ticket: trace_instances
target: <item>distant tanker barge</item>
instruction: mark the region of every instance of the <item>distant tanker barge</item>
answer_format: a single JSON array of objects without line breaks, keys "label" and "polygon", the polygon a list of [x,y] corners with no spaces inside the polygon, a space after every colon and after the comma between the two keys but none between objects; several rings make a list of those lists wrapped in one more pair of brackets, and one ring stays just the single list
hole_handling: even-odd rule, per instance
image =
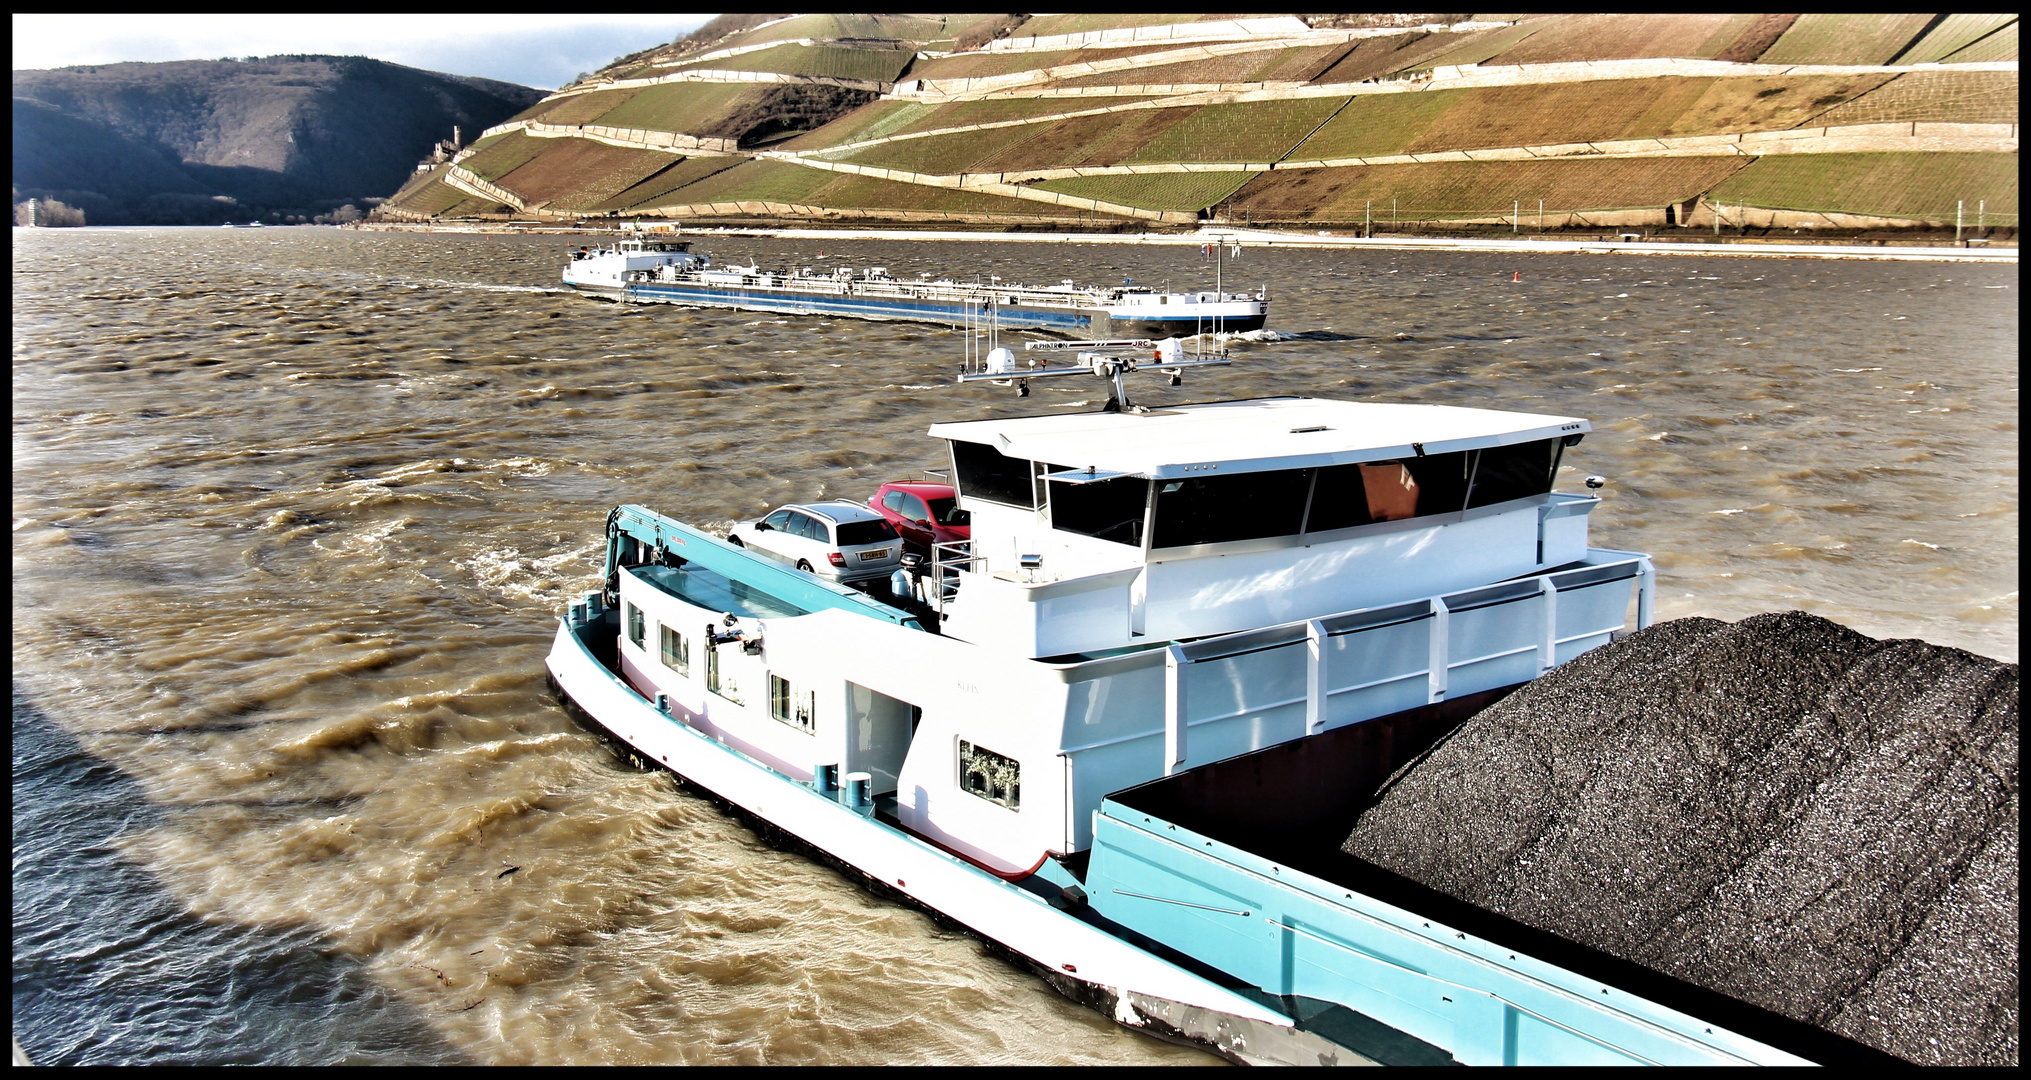
[{"label": "distant tanker barge", "polygon": [[1001,328],[1056,331],[1087,338],[1160,337],[1239,333],[1264,329],[1269,303],[1266,287],[1252,294],[1219,291],[1162,292],[1126,283],[1117,289],[1079,286],[1067,279],[1054,286],[1042,287],[930,279],[898,280],[880,266],[858,272],[843,266],[823,275],[810,269],[764,270],[758,265],[713,267],[710,256],[691,252],[689,241],[628,237],[610,247],[576,250],[562,273],[563,283],[579,291],[630,303],[660,303],[791,314],[920,321],[959,325],[992,317]]}]

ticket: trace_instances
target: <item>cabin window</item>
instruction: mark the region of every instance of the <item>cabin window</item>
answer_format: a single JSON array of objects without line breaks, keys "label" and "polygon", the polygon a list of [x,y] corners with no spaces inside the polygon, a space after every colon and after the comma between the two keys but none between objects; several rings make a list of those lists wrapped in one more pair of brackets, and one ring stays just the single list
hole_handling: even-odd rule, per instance
[{"label": "cabin window", "polygon": [[1037,505],[1032,487],[1032,465],[1028,460],[1007,457],[989,445],[952,440],[950,444],[958,490],[965,497],[1033,509]]},{"label": "cabin window", "polygon": [[659,624],[660,638],[660,654],[663,665],[683,676],[689,676],[689,651],[688,640],[669,626]]},{"label": "cabin window", "polygon": [[1087,483],[1053,483],[1050,493],[1050,516],[1054,528],[1140,548],[1142,542],[1149,481],[1143,477],[1123,476]]},{"label": "cabin window", "polygon": [[1318,532],[1367,525],[1376,520],[1371,510],[1363,464],[1324,467],[1317,471],[1305,531]]},{"label": "cabin window", "polygon": [[706,684],[708,690],[736,704],[741,704],[737,682],[731,674],[722,672],[719,649],[714,647],[707,649],[706,664]]},{"label": "cabin window", "polygon": [[1400,463],[1416,484],[1415,517],[1459,511],[1463,509],[1470,478],[1473,454],[1464,451],[1401,459]]},{"label": "cabin window", "polygon": [[645,635],[645,618],[641,608],[631,603],[624,604],[628,639],[638,648],[644,647]]},{"label": "cabin window", "polygon": [[1312,469],[1298,469],[1159,480],[1152,546],[1166,548],[1295,535],[1302,526]]},{"label": "cabin window", "polygon": [[985,800],[1019,812],[1020,790],[1020,766],[1016,760],[975,745],[966,740],[959,740],[959,782],[962,789]]},{"label": "cabin window", "polygon": [[1470,508],[1485,506],[1520,498],[1547,494],[1551,490],[1563,447],[1560,439],[1549,439],[1508,446],[1494,447],[1481,450],[1466,505]]},{"label": "cabin window", "polygon": [[808,733],[815,732],[815,691],[799,693],[794,690],[788,680],[771,673],[769,677],[770,683],[770,711],[773,718]]}]

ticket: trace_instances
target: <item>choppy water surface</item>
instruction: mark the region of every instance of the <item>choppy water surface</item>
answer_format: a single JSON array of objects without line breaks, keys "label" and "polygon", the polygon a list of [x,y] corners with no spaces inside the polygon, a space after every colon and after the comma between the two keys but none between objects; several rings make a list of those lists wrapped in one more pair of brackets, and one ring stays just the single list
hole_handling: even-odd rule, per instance
[{"label": "choppy water surface", "polygon": [[[38,1062],[933,1063],[1205,1063],[1215,1059],[1116,1028],[959,934],[767,842],[661,775],[630,772],[566,717],[546,692],[542,661],[560,604],[593,586],[605,510],[631,500],[713,527],[790,500],[864,496],[883,480],[942,463],[928,423],[1098,406],[1101,384],[1039,383],[1034,397],[952,383],[961,339],[945,327],[609,305],[557,289],[564,238],[187,229],[14,231],[14,1008],[20,1042]],[[1296,393],[1588,416],[1596,430],[1566,463],[1610,478],[1594,542],[1656,554],[1661,618],[1803,608],[1880,637],[1911,637],[2017,660],[2017,269],[2012,267],[1713,258],[1249,251],[1238,276],[1271,285],[1279,341],[1240,343],[1235,367],[1138,388],[1150,403]],[[1197,248],[727,240],[700,243],[721,258],[1054,280],[1211,284]]]}]

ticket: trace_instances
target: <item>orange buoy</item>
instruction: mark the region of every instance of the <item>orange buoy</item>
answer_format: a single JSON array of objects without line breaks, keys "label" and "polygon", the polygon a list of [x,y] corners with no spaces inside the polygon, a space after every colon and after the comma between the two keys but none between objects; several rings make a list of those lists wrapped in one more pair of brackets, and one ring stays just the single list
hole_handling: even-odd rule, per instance
[{"label": "orange buoy", "polygon": [[1520,272],[1513,272],[1512,282],[1520,282]]}]

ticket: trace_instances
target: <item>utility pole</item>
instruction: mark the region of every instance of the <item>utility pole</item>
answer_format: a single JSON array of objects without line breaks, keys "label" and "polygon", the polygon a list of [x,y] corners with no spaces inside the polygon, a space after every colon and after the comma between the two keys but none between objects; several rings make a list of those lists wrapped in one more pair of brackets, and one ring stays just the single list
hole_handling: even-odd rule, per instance
[{"label": "utility pole", "polygon": [[1372,200],[1367,200],[1364,205],[1364,238],[1372,238]]},{"label": "utility pole", "polygon": [[1538,216],[1537,229],[1540,234],[1543,230],[1543,201],[1540,197],[1538,201]]},{"label": "utility pole", "polygon": [[1957,200],[1956,225],[1955,240],[1957,244],[1962,238],[1962,234],[1964,214],[1964,200]]},{"label": "utility pole", "polygon": [[1978,232],[1985,234],[1985,215],[1986,199],[1978,201]]},{"label": "utility pole", "polygon": [[1513,200],[1512,227],[1512,233],[1515,234],[1518,230],[1520,215],[1520,199]]}]

